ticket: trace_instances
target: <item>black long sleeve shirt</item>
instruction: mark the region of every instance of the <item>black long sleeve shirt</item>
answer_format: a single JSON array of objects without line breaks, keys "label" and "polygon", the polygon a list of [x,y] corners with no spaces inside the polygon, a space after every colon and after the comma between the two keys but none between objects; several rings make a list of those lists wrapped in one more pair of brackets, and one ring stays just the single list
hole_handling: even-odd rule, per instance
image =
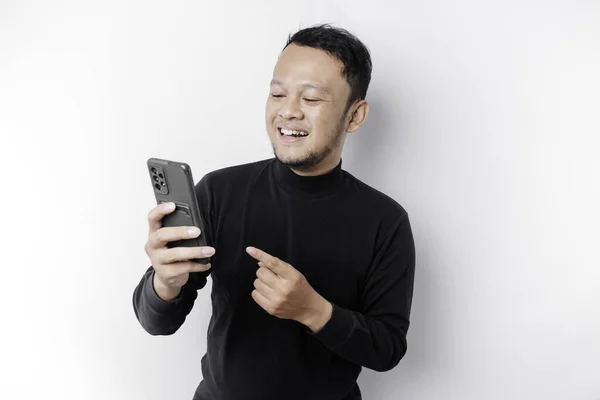
[{"label": "black long sleeve shirt", "polygon": [[[408,214],[402,206],[390,197],[365,184],[341,168],[342,161],[330,172],[317,176],[299,176],[275,158],[225,168],[205,174],[195,187],[205,228],[201,234],[217,253],[211,257],[212,268],[205,272],[193,273],[177,298],[166,302],[156,295],[153,285],[153,267],[149,267],[133,294],[134,311],[142,327],[152,335],[170,335],[177,331],[193,307],[198,291],[206,285],[208,274],[212,277],[212,314],[207,333],[207,351],[201,360],[203,379],[198,386],[193,400],[329,400],[362,399],[356,381],[363,367],[378,371],[387,371],[395,367],[406,352],[415,268],[415,248]],[[311,286],[334,306],[330,320],[316,333],[297,321],[271,316],[251,298],[258,267],[256,260],[246,253],[246,246],[254,246],[290,264],[304,275]]]}]

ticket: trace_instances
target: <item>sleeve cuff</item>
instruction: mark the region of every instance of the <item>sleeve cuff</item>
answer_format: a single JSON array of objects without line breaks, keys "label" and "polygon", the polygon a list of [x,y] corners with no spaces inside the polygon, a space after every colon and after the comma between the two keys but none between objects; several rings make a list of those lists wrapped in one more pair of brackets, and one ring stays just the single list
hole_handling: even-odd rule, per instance
[{"label": "sleeve cuff", "polygon": [[153,269],[148,280],[146,282],[144,290],[146,298],[151,309],[158,313],[163,313],[169,310],[177,307],[182,299],[183,289],[182,289],[177,297],[169,301],[166,301],[159,297],[155,290],[153,282],[154,280],[155,270]]},{"label": "sleeve cuff", "polygon": [[355,318],[352,311],[343,308],[332,302],[332,313],[331,317],[321,329],[314,334],[310,328],[306,328],[307,333],[321,340],[326,345],[331,348],[337,347],[344,343],[350,336],[354,330],[355,324]]}]

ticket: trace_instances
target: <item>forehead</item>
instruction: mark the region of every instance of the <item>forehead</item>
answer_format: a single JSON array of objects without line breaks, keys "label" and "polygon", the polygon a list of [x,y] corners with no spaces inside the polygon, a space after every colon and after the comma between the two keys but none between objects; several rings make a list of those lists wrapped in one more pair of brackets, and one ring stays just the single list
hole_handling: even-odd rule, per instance
[{"label": "forehead", "polygon": [[342,90],[347,83],[341,74],[343,66],[342,62],[324,51],[308,47],[291,44],[281,53],[275,66],[273,74],[273,81],[279,82],[284,86],[289,85],[293,86],[303,84],[312,84],[320,86],[326,86],[332,91],[337,91]]}]

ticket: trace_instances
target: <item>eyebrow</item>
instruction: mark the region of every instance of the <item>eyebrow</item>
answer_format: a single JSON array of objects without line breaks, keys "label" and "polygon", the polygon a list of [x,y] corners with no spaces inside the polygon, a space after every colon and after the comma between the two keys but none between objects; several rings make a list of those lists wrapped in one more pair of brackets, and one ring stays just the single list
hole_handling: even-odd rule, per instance
[{"label": "eyebrow", "polygon": [[[313,84],[307,83],[305,83],[298,86],[301,88],[307,87],[309,88],[313,88],[320,91],[331,94],[330,93],[330,89],[326,86],[321,86]],[[274,79],[270,81],[270,85],[274,85],[274,84],[278,85],[283,86],[281,81]]]}]

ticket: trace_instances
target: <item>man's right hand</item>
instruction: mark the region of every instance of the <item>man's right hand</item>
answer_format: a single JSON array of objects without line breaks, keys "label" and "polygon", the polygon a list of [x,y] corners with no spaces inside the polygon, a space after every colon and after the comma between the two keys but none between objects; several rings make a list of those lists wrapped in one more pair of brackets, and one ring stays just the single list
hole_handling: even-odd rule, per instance
[{"label": "man's right hand", "polygon": [[[148,214],[149,230],[148,240],[144,247],[155,271],[153,284],[156,292],[163,300],[168,301],[178,296],[183,285],[188,281],[190,272],[201,272],[210,269],[211,264],[203,265],[189,260],[196,258],[206,258],[214,255],[215,249],[211,247],[177,247],[169,248],[165,245],[169,242],[197,237],[201,234],[200,230],[194,226],[162,227],[162,218],[175,210],[174,203],[161,203],[151,209]],[[212,253],[206,254],[202,250],[212,250]],[[196,232],[191,234],[190,229]],[[173,208],[168,208],[169,204]]]}]

